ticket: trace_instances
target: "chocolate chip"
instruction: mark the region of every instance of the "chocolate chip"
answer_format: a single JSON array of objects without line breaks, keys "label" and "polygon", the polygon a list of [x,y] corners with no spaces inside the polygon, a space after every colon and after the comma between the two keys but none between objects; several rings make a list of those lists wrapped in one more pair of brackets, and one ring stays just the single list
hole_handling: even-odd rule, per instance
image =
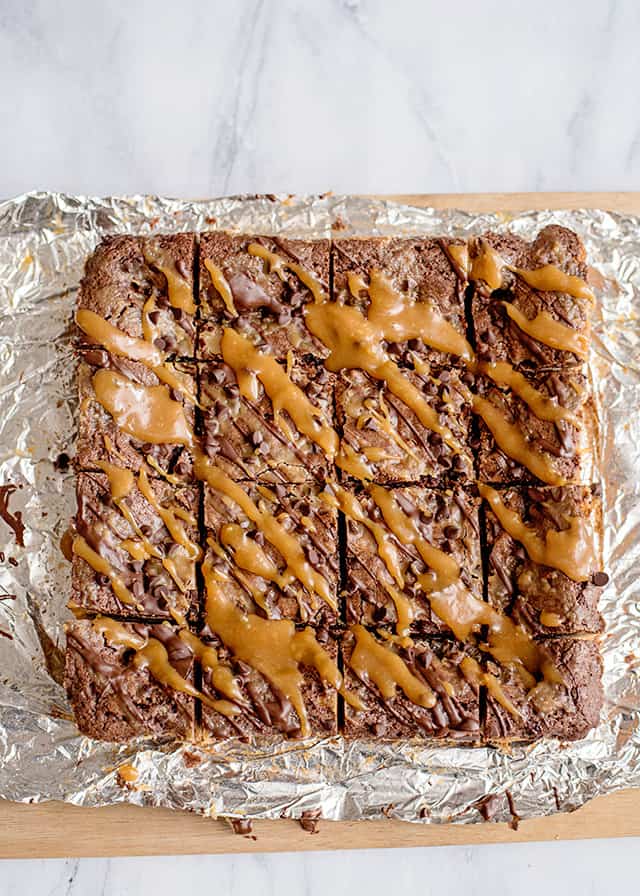
[{"label": "chocolate chip", "polygon": [[156,310],[154,310],[150,312],[148,316],[150,321],[155,325],[157,325],[160,319],[160,311]]},{"label": "chocolate chip", "polygon": [[70,461],[69,455],[62,451],[54,461],[54,468],[57,472],[64,473],[69,469]]},{"label": "chocolate chip", "polygon": [[592,577],[592,583],[599,587],[603,587],[608,584],[609,580],[609,576],[605,571],[599,571],[594,573]]},{"label": "chocolate chip", "polygon": [[445,537],[449,539],[453,539],[457,537],[459,533],[458,527],[453,525],[448,525],[444,527],[444,533]]},{"label": "chocolate chip", "polygon": [[175,267],[178,273],[185,279],[189,279],[189,272],[185,262],[182,258],[178,258],[175,263]]},{"label": "chocolate chip", "polygon": [[166,340],[161,337],[157,337],[154,341],[153,345],[161,351],[165,350],[167,346]]},{"label": "chocolate chip", "polygon": [[260,431],[256,431],[251,434],[251,441],[254,446],[257,447],[264,441],[264,436]]}]

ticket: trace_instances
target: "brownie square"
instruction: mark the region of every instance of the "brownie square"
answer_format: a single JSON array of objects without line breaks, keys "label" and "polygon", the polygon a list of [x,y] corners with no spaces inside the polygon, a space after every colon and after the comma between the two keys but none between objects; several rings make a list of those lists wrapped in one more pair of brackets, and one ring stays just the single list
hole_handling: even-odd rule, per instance
[{"label": "brownie square", "polygon": [[210,486],[205,487],[204,518],[207,535],[206,559],[220,578],[225,595],[244,611],[275,619],[287,618],[319,625],[335,622],[338,599],[339,557],[336,511],[320,498],[321,487],[313,484],[280,485],[270,488],[252,483],[236,484],[238,500]]},{"label": "brownie square", "polygon": [[602,586],[608,579],[602,571],[601,539],[602,521],[601,503],[594,487],[574,486],[564,488],[515,488],[499,492],[498,498],[508,511],[513,511],[539,543],[545,544],[559,532],[570,529],[572,518],[584,527],[585,557],[578,564],[561,546],[558,551],[564,558],[568,572],[586,581],[575,581],[564,571],[538,562],[530,556],[521,535],[509,524],[513,535],[508,532],[490,506],[486,505],[486,540],[488,552],[488,599],[496,609],[507,614],[535,635],[602,631],[603,623],[597,607]]},{"label": "brownie square", "polygon": [[409,482],[422,480],[439,481],[453,477],[473,477],[473,458],[470,446],[471,410],[470,374],[451,368],[443,368],[425,363],[419,372],[403,368],[402,375],[418,392],[422,401],[434,411],[436,424],[441,431],[435,431],[424,424],[415,412],[394,394],[384,382],[376,380],[359,370],[344,371],[338,375],[336,386],[336,414],[341,433],[341,454],[354,453],[368,471],[367,478],[380,483]]},{"label": "brownie square", "polygon": [[314,299],[313,294],[296,273],[278,262],[272,265],[270,261],[249,251],[250,247],[258,246],[288,263],[299,266],[314,277],[326,295],[329,290],[329,270],[330,260],[328,240],[302,240],[250,235],[234,235],[220,231],[201,234],[200,242],[200,295],[202,323],[198,340],[198,357],[207,360],[219,357],[222,327],[232,326],[247,336],[256,345],[280,359],[285,359],[291,350],[321,358],[327,357],[327,350],[306,328],[303,312],[305,305]]},{"label": "brownie square", "polygon": [[[492,362],[507,360],[515,366],[536,369],[543,367],[565,367],[583,362],[588,353],[592,300],[586,288],[587,269],[585,249],[579,236],[567,229],[553,224],[542,229],[532,243],[515,235],[489,233],[470,242],[470,279],[474,285],[472,315],[478,356],[482,360]],[[566,292],[539,288],[525,280],[527,273],[541,269],[550,264],[574,279],[571,290],[581,294],[571,295]],[[541,314],[547,318],[545,340],[536,337],[530,323]],[[550,329],[558,338],[547,339]]]},{"label": "brownie square", "polygon": [[[417,640],[407,647],[383,639],[356,625],[344,637],[342,644],[345,689],[348,696],[345,702],[344,734],[348,737],[358,737],[382,739],[435,738],[461,742],[473,742],[480,739],[479,687],[474,675],[465,674],[464,658],[468,655],[456,642],[444,640]],[[357,706],[352,705],[355,696]]]},{"label": "brownie square", "polygon": [[338,303],[355,306],[371,320],[384,321],[387,329],[383,343],[386,349],[396,360],[405,358],[410,351],[436,363],[450,363],[456,356],[440,347],[428,344],[426,333],[433,338],[434,328],[422,317],[424,335],[400,332],[394,325],[394,314],[385,314],[385,304],[390,293],[403,306],[415,306],[419,311],[432,312],[451,326],[455,335],[463,340],[466,334],[464,299],[466,285],[466,246],[463,240],[445,239],[379,237],[375,238],[338,238],[332,244],[334,298]]},{"label": "brownie square", "polygon": [[[247,634],[237,656],[212,629],[205,629],[203,640],[216,653],[215,663],[202,662],[202,691],[210,701],[229,700],[236,711],[232,714],[221,712],[206,702],[202,704],[202,726],[205,739],[219,740],[230,737],[251,738],[317,736],[323,737],[337,734],[337,692],[334,685],[339,680],[337,640],[325,630],[313,633],[311,629],[296,631],[294,623],[288,620],[268,620],[251,616],[245,622]],[[296,640],[315,638],[319,649],[323,651],[323,661],[329,664],[335,676],[333,683],[326,681],[302,650],[300,660],[294,658]],[[271,658],[265,663],[259,652],[252,651],[251,638],[257,627],[258,638],[266,638],[273,646]],[[302,713],[307,717],[302,720],[296,707],[299,698],[302,704]],[[292,684],[291,674],[296,670],[299,677],[296,683]],[[234,683],[228,686],[231,675]]]},{"label": "brownie square", "polygon": [[[195,310],[193,280],[195,243],[193,234],[181,233],[149,237],[119,235],[106,237],[87,261],[78,296],[77,308],[92,311],[129,336],[144,339],[150,334],[157,348],[171,356],[193,357],[195,344]],[[90,339],[80,331],[80,345],[91,345]]]},{"label": "brownie square", "polygon": [[[389,628],[397,625],[401,613],[400,627],[424,634],[449,631],[432,609],[427,594],[420,584],[420,578],[428,575],[430,568],[415,543],[408,543],[409,539],[401,531],[402,539],[397,536],[400,525],[411,530],[428,544],[452,557],[459,566],[461,583],[477,598],[482,598],[481,560],[478,515],[479,499],[461,488],[443,491],[420,486],[411,486],[381,491],[400,515],[390,526],[388,521],[389,507],[379,506],[376,499],[381,493],[375,489],[353,492],[357,505],[354,512],[340,502],[346,513],[346,614],[348,622]],[[387,565],[389,556],[393,557],[392,572]]]},{"label": "brownie square", "polygon": [[[77,465],[83,469],[96,469],[97,462],[106,461],[137,471],[147,461],[154,469],[184,477],[190,477],[193,464],[192,454],[188,446],[194,426],[194,401],[196,394],[195,366],[187,362],[168,362],[165,368],[182,383],[180,391],[161,383],[156,374],[143,364],[114,356],[103,350],[90,350],[82,353],[78,371],[78,386],[80,407],[77,446]],[[128,403],[135,413],[130,414],[131,426],[121,418],[116,420],[97,398],[94,381],[97,375],[104,376],[103,371],[113,373],[128,396]],[[165,415],[166,407],[174,418],[175,426],[174,434],[181,442],[160,441],[161,431],[156,442],[149,439],[155,435],[152,430]]]},{"label": "brownie square", "polygon": [[[186,689],[193,688],[194,655],[188,645],[180,638],[176,629],[164,624],[153,625],[122,623],[100,617],[95,620],[77,620],[68,624],[64,682],[78,727],[83,734],[99,740],[124,743],[138,736],[160,736],[191,740],[194,736],[194,699],[191,694],[176,688],[176,682],[181,681]],[[168,683],[170,677],[173,681],[173,686]]]},{"label": "brownie square", "polygon": [[[172,618],[172,612],[185,617],[197,615],[198,605],[195,570],[199,539],[197,525],[198,487],[175,488],[160,479],[148,480],[142,485],[148,497],[141,492],[139,485],[131,476],[131,489],[123,498],[113,499],[108,476],[95,473],[79,473],[77,480],[77,513],[75,519],[75,531],[110,569],[108,574],[98,571],[85,559],[74,552],[72,567],[72,601],[75,606],[93,612],[131,617]],[[120,600],[114,590],[111,575],[117,576],[130,596],[131,603]],[[167,523],[174,529],[172,536]]]},{"label": "brownie square", "polygon": [[[234,480],[252,480],[267,483],[294,483],[317,479],[324,482],[332,470],[331,459],[312,437],[324,427],[324,438],[318,435],[324,446],[336,451],[339,437],[333,431],[333,415],[334,376],[321,367],[296,355],[291,365],[280,364],[283,374],[286,369],[291,386],[287,385],[287,392],[299,406],[305,404],[312,417],[313,431],[301,432],[287,410],[281,408],[282,392],[270,390],[272,399],[259,378],[255,379],[255,397],[242,394],[235,369],[221,361],[200,365],[200,399],[203,411],[204,446],[207,454]],[[298,391],[298,397],[293,396],[294,390]],[[269,363],[278,364],[273,358]]]},{"label": "brownie square", "polygon": [[[509,368],[506,380],[514,377],[518,393],[500,378],[502,365],[485,367],[485,373],[477,376],[477,393],[482,401],[477,414],[480,438],[478,457],[478,474],[481,481],[499,483],[577,483],[594,481],[597,464],[597,449],[598,427],[596,410],[586,367],[540,371],[525,377]],[[508,454],[500,448],[491,430],[495,430],[499,441],[504,444],[504,431],[512,432],[514,428],[526,451],[528,466]],[[483,409],[486,402],[491,404],[489,417]],[[492,415],[498,412],[498,429]],[[493,369],[493,376],[487,375]]]},{"label": "brownie square", "polygon": [[532,741],[544,737],[554,737],[564,740],[579,740],[598,724],[603,700],[602,677],[602,661],[597,644],[590,640],[558,638],[544,640],[540,645],[558,676],[558,681],[545,680],[537,683],[525,679],[516,667],[500,666],[491,659],[488,663],[488,671],[498,679],[500,694],[488,693],[484,733],[488,740]]}]

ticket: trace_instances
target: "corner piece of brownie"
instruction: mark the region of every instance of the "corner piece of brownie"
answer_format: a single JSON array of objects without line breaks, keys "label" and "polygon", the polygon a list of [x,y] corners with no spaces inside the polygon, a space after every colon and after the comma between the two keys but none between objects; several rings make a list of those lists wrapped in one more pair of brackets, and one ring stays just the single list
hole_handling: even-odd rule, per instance
[{"label": "corner piece of brownie", "polygon": [[554,671],[554,680],[544,680],[536,684],[525,681],[517,668],[500,666],[491,659],[487,667],[498,683],[498,687],[488,693],[484,734],[488,741],[532,741],[545,737],[571,741],[582,739],[598,722],[603,701],[602,676],[602,662],[597,644],[590,640],[559,638],[545,640],[539,643]]},{"label": "corner piece of brownie", "polygon": [[198,488],[194,487],[175,488],[164,481],[143,476],[138,482],[130,471],[106,465],[110,474],[80,473],[77,480],[77,512],[74,525],[78,540],[74,544],[72,567],[72,606],[96,613],[149,618],[196,617],[198,610],[195,565],[199,554],[197,522]]},{"label": "corner piece of brownie", "polygon": [[417,640],[409,647],[381,639],[357,624],[343,638],[342,649],[346,698],[344,732],[347,737],[362,737],[382,739],[434,738],[459,742],[474,742],[480,739],[479,687],[472,669],[468,669],[469,656],[455,642],[443,640]]},{"label": "corner piece of brownie", "polygon": [[[88,259],[79,292],[77,308],[91,311],[128,336],[140,339],[149,337],[151,342],[168,355],[176,357],[193,357],[195,344],[195,305],[193,293],[193,278],[195,243],[193,233],[146,237],[118,235],[106,237]],[[80,332],[80,344],[85,347],[94,344],[86,334]]]},{"label": "corner piece of brownie", "polygon": [[83,734],[99,740],[124,743],[138,736],[170,737],[178,739],[194,740],[193,653],[174,628],[165,624],[151,625],[122,623],[103,617],[92,620],[76,620],[68,625],[65,672],[65,684],[78,727]]},{"label": "corner piece of brownie", "polygon": [[577,234],[561,226],[551,225],[542,229],[532,243],[514,234],[488,233],[470,242],[470,280],[474,286],[472,313],[478,357],[487,362],[508,361],[515,366],[532,369],[569,366],[583,362],[588,354],[593,296],[586,283],[587,271],[585,247]]},{"label": "corner piece of brownie", "polygon": [[601,504],[595,487],[575,486],[564,488],[513,488],[498,492],[480,485],[480,491],[487,498],[485,534],[488,552],[488,600],[494,608],[509,615],[534,635],[600,632],[604,623],[598,611],[599,595],[608,578],[602,570],[601,535]]}]

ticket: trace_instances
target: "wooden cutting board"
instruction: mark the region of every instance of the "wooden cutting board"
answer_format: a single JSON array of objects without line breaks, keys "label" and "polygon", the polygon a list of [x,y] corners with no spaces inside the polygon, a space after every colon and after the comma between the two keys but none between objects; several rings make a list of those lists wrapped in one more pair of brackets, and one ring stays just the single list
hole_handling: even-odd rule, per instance
[{"label": "wooden cutting board", "polygon": [[[290,820],[255,822],[252,837],[234,835],[228,823],[167,810],[138,808],[124,805],[98,809],[86,809],[58,803],[23,805],[0,801],[0,857],[53,857],[145,855],[346,849],[513,842],[606,837],[640,836],[640,790],[627,790],[593,801],[574,813],[521,822],[516,831],[506,824],[440,825],[418,825],[389,820],[362,822],[321,822],[319,833],[311,835],[303,831],[298,823]],[[477,212],[540,209],[602,208],[619,212],[640,213],[640,193],[621,193],[424,194],[387,196],[381,198],[424,207],[459,208]]]}]

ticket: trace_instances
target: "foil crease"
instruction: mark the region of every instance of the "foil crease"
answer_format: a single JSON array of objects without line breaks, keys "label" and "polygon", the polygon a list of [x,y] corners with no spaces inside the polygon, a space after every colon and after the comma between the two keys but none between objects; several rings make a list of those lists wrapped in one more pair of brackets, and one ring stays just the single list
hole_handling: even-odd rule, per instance
[{"label": "foil crease", "polygon": [[[598,210],[544,211],[510,215],[413,208],[380,200],[343,196],[258,196],[186,201],[140,196],[102,199],[33,192],[0,204],[0,484],[17,486],[9,501],[11,512],[23,514],[25,547],[19,547],[11,529],[0,521],[0,797],[26,802],[56,799],[87,806],[125,802],[189,810],[211,816],[298,817],[306,810],[319,810],[325,819],[348,820],[393,817],[411,822],[480,822],[488,810],[493,819],[526,818],[575,809],[595,796],[640,783],[640,437],[640,218]],[[529,238],[549,222],[566,225],[582,235],[592,267],[597,302],[591,363],[601,412],[606,568],[611,577],[600,602],[607,629],[602,641],[606,698],[600,725],[582,742],[567,745],[549,741],[508,751],[410,743],[395,745],[332,738],[257,747],[228,741],[210,749],[140,740],[121,748],[78,735],[60,680],[70,570],[58,547],[75,505],[72,472],[58,472],[53,464],[62,451],[73,455],[77,416],[70,320],[85,259],[105,234],[203,230],[213,227],[306,237],[353,234],[450,234],[464,237],[488,229],[508,229]],[[140,774],[134,785],[122,786],[116,770],[124,762],[133,764]]]}]

